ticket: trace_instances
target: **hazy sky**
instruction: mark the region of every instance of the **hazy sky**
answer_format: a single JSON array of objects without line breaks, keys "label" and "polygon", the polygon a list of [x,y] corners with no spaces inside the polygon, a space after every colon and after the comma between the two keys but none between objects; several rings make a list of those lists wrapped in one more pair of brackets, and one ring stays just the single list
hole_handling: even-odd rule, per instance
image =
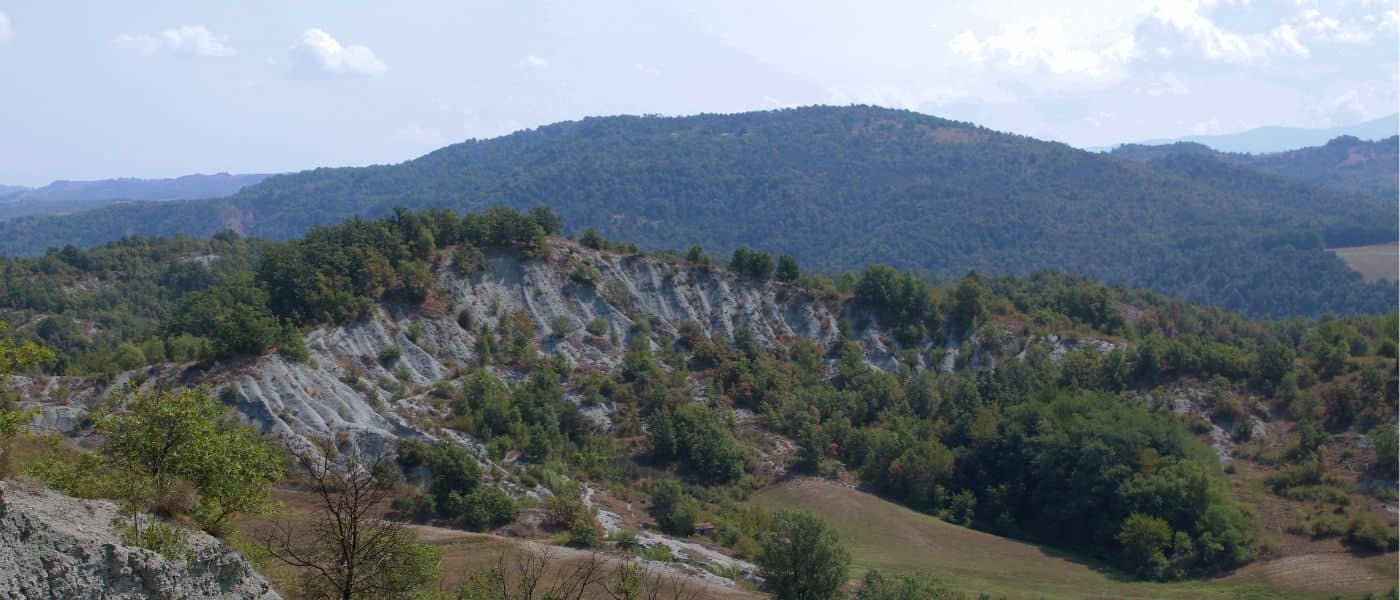
[{"label": "hazy sky", "polygon": [[608,114],[726,112],[821,103],[871,103],[900,107],[1078,145],[1233,131],[1264,125],[1325,126],[1347,124],[1396,112],[1400,85],[1400,1],[1124,0],[1084,2],[833,2],[821,1],[602,2],[290,0],[260,1],[101,1],[0,0],[0,183],[35,185],[58,179],[291,170],[405,160],[445,144],[583,116]]}]

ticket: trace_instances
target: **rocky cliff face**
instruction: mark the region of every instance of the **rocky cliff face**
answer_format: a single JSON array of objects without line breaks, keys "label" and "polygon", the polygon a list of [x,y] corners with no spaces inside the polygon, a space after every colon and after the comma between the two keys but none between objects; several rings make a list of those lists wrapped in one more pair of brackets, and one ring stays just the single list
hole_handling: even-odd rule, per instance
[{"label": "rocky cliff face", "polygon": [[164,599],[208,598],[271,600],[281,598],[241,555],[219,540],[201,532],[190,533],[190,560],[166,558],[149,550],[125,546],[111,524],[119,516],[117,506],[109,501],[84,501],[65,496],[30,481],[0,482],[0,598],[15,599],[43,598]]},{"label": "rocky cliff face", "polygon": [[[802,288],[735,275],[724,270],[596,251],[560,240],[545,259],[528,260],[511,253],[489,254],[483,267],[467,275],[445,263],[434,268],[443,296],[422,307],[382,306],[371,317],[341,326],[317,328],[304,337],[312,359],[302,364],[278,355],[228,362],[204,372],[190,365],[167,365],[123,374],[107,385],[71,377],[21,383],[32,402],[45,408],[37,425],[62,431],[82,422],[85,407],[130,384],[139,387],[206,384],[216,387],[247,419],[297,447],[310,448],[310,438],[353,442],[370,453],[399,434],[435,436],[429,418],[435,410],[428,394],[430,387],[478,361],[476,346],[483,326],[494,331],[505,320],[531,328],[537,350],[582,367],[611,370],[621,363],[625,338],[636,321],[647,321],[654,343],[663,335],[675,336],[683,322],[693,322],[707,335],[732,339],[741,328],[748,328],[763,346],[779,346],[804,336],[829,349],[840,341],[840,320],[845,319],[864,343],[868,363],[891,371],[911,362],[915,369],[993,366],[997,356],[1018,357],[1034,343],[1043,344],[1055,359],[1072,346],[1054,337],[1027,341],[1008,331],[992,341],[954,331],[902,348],[874,314],[855,302],[817,297]],[[584,325],[597,318],[606,326],[599,336],[587,331]],[[1079,342],[1107,352],[1113,344],[1087,339]],[[601,424],[608,423],[605,407],[588,411]],[[381,360],[383,351],[396,347],[398,358]],[[473,441],[453,435],[471,447]]]}]

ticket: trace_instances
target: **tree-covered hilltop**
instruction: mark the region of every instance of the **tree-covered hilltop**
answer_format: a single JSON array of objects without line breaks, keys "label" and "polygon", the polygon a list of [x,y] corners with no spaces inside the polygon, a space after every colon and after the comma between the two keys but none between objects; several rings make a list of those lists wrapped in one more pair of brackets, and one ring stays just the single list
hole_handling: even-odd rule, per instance
[{"label": "tree-covered hilltop", "polygon": [[1400,135],[1377,140],[1362,140],[1352,136],[1340,136],[1323,145],[1282,152],[1256,154],[1221,152],[1199,143],[1183,142],[1158,145],[1125,144],[1117,147],[1109,154],[1122,158],[1149,163],[1157,159],[1180,155],[1212,156],[1221,160],[1316,186],[1347,192],[1357,193],[1394,200],[1400,192]]},{"label": "tree-covered hilltop", "polygon": [[769,112],[683,117],[607,117],[555,124],[490,140],[463,142],[398,165],[316,170],[270,178],[229,198],[205,201],[121,205],[59,218],[20,219],[0,226],[0,252],[34,255],[51,246],[95,244],[129,234],[206,236],[229,227],[260,237],[286,240],[316,225],[356,216],[385,217],[395,205],[478,210],[497,203],[522,208],[543,202],[565,219],[575,233],[587,228],[655,250],[692,242],[725,254],[740,245],[790,255],[811,269],[833,272],[877,262],[951,278],[972,269],[994,274],[1024,274],[1044,269],[1067,271],[1261,315],[1384,312],[1394,306],[1393,289],[1367,284],[1321,247],[1386,241],[1396,238],[1394,199],[1364,198],[1308,187],[1277,177],[1253,174],[1240,182],[1205,169],[1163,169],[906,111],[869,107],[813,107]]},{"label": "tree-covered hilltop", "polygon": [[207,339],[190,336],[168,336],[161,327],[185,296],[222,284],[226,279],[250,268],[266,242],[245,238],[226,232],[204,241],[181,237],[166,239],[128,238],[86,251],[71,246],[32,258],[13,259],[0,257],[0,320],[26,325],[27,334],[58,352],[58,361],[50,367],[57,373],[84,373],[121,371],[152,362],[189,360],[208,354]]}]

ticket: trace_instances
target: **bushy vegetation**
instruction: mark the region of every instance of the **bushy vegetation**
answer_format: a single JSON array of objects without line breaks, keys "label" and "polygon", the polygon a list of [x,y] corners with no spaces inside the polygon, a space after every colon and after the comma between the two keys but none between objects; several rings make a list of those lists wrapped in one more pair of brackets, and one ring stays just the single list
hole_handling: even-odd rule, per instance
[{"label": "bushy vegetation", "polygon": [[[0,318],[11,322],[17,333],[56,352],[56,361],[45,365],[51,372],[63,374],[110,373],[157,362],[212,358],[216,352],[202,331],[180,334],[163,326],[185,296],[203,292],[208,299],[199,303],[213,309],[216,301],[208,291],[219,287],[228,278],[251,267],[265,243],[225,233],[206,241],[177,238],[165,240],[127,238],[86,252],[70,246],[36,258],[0,258]],[[259,320],[258,312],[233,314],[208,311],[203,316],[219,317],[202,325],[229,328],[238,318],[255,327],[254,339],[273,347],[280,338],[279,322]],[[256,290],[237,290],[225,287],[223,294],[257,294]],[[228,337],[229,347],[248,343],[235,336]]]},{"label": "bushy vegetation", "polygon": [[[53,360],[54,356],[52,351],[31,342],[17,342],[10,336],[8,323],[0,320],[0,381],[6,385],[0,386],[0,391],[5,391],[10,376],[14,371]],[[13,467],[12,442],[24,424],[32,418],[33,414],[29,411],[20,411],[0,396],[0,478],[8,477]]]},{"label": "bushy vegetation", "polygon": [[121,525],[128,544],[149,548],[173,557],[182,555],[185,535],[179,523],[191,523],[212,534],[223,536],[232,532],[232,520],[239,515],[265,513],[275,508],[269,498],[272,484],[284,478],[286,457],[253,429],[238,422],[218,400],[201,388],[183,388],[172,391],[120,395],[112,410],[96,418],[95,430],[104,442],[98,451],[80,452],[56,443],[26,465],[26,473],[69,495],[87,498],[113,498],[122,502],[125,519]]},{"label": "bushy vegetation", "polygon": [[945,583],[926,573],[887,576],[879,570],[869,570],[862,579],[860,587],[852,600],[962,600],[966,595],[954,590]]},{"label": "bushy vegetation", "polygon": [[274,245],[224,232],[207,241],[126,239],[86,252],[71,246],[35,259],[0,258],[0,316],[25,327],[21,333],[57,351],[57,362],[48,366],[51,372],[67,374],[112,373],[158,362],[221,359],[280,351],[296,360],[308,359],[299,329],[323,323],[341,323],[363,315],[382,300],[415,304],[425,301],[437,287],[428,267],[439,249],[455,247],[454,254],[479,254],[482,248],[511,247],[531,256],[545,252],[547,236],[559,233],[560,220],[546,207],[524,213],[508,208],[492,208],[482,213],[460,216],[444,209],[413,213],[400,209],[391,219],[352,222],[313,229],[303,239]]},{"label": "bushy vegetation", "polygon": [[394,507],[409,517],[424,520],[437,518],[467,528],[481,530],[508,523],[518,516],[520,508],[514,498],[497,488],[482,483],[482,474],[474,459],[459,445],[448,441],[440,441],[430,445],[408,438],[400,438],[395,446],[399,468],[412,472],[420,467],[426,472],[426,490],[417,492],[411,496],[402,496],[394,499]]},{"label": "bushy vegetation", "polygon": [[[170,392],[138,394],[123,401],[121,410],[102,417],[96,428],[105,441],[102,449],[107,464],[129,502],[140,509],[165,516],[177,516],[186,511],[208,532],[222,533],[233,515],[267,510],[271,483],[282,478],[284,471],[283,459],[255,430],[238,422],[221,403],[205,390],[186,388]],[[186,485],[195,496],[188,499]]]},{"label": "bushy vegetation", "polygon": [[649,421],[650,444],[652,456],[661,461],[680,459],[700,480],[710,483],[730,483],[740,478],[747,468],[745,452],[732,435],[731,428],[716,411],[697,403],[688,403],[677,407],[670,414],[665,410],[654,410]]},{"label": "bushy vegetation", "polygon": [[[1252,522],[1231,494],[1213,457],[1178,420],[1098,392],[1059,390],[1049,362],[1010,362],[980,377],[918,375],[905,382],[860,364],[858,350],[843,351],[836,382],[802,386],[786,400],[763,407],[770,423],[799,437],[820,436],[841,460],[883,495],[956,521],[1003,534],[1093,549],[1143,547],[1151,551],[1123,553],[1125,564],[1155,579],[1218,569],[1245,562],[1251,555]],[[1142,528],[1145,517],[1158,528]],[[812,375],[792,373],[796,381]]]},{"label": "bushy vegetation", "polygon": [[541,360],[530,364],[533,370],[528,379],[516,385],[508,385],[496,375],[484,369],[475,369],[465,374],[460,388],[449,392],[446,399],[449,409],[446,425],[470,435],[486,444],[498,458],[509,451],[518,452],[530,460],[543,463],[553,459],[566,457],[570,451],[584,446],[589,439],[591,429],[576,405],[564,399],[561,382],[553,364]]},{"label": "bushy vegetation", "polygon": [[266,292],[269,312],[300,325],[345,322],[362,314],[382,300],[421,303],[436,287],[428,266],[437,249],[454,246],[476,248],[512,245],[521,248],[528,257],[545,252],[546,236],[558,234],[561,223],[547,208],[524,214],[511,209],[493,208],[483,213],[460,217],[447,210],[430,210],[419,214],[398,208],[391,218],[373,221],[356,220],[344,224],[312,229],[300,240],[270,247],[258,261],[256,281]]}]

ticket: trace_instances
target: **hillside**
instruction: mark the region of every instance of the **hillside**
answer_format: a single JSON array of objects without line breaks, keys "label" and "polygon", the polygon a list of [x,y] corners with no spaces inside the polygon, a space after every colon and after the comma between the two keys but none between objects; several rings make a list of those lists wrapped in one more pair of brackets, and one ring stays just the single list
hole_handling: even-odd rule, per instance
[{"label": "hillside", "polygon": [[23,255],[69,244],[88,246],[128,235],[209,235],[224,228],[271,239],[293,238],[311,226],[350,217],[387,215],[395,205],[475,210],[497,203],[520,207],[546,202],[577,232],[591,226],[609,237],[633,240],[652,250],[696,243],[723,254],[740,245],[791,254],[810,268],[833,272],[878,262],[952,278],[973,269],[992,274],[1024,274],[1048,268],[1085,274],[1111,283],[1150,288],[1185,299],[1263,315],[1382,312],[1394,307],[1391,289],[1365,283],[1323,247],[1391,241],[1396,237],[1394,202],[1327,192],[1274,177],[1251,177],[1245,187],[1220,178],[1198,178],[1192,171],[1155,169],[1063,146],[909,112],[867,107],[815,107],[769,112],[672,118],[611,117],[561,123],[498,138],[453,145],[399,165],[310,171],[271,178],[226,199],[186,202],[124,204],[63,217],[20,219],[0,225],[0,252]]},{"label": "hillside", "polygon": [[1254,154],[1220,152],[1198,143],[1182,142],[1154,146],[1130,144],[1117,147],[1109,154],[1148,164],[1153,160],[1181,154],[1212,156],[1226,162],[1250,167],[1265,172],[1320,187],[1384,198],[1395,199],[1400,193],[1397,182],[1400,177],[1400,136],[1368,141],[1349,136],[1333,138],[1324,145],[1276,153]]},{"label": "hillside", "polygon": [[55,181],[39,188],[25,188],[0,186],[0,221],[21,216],[63,214],[95,208],[118,202],[216,198],[233,194],[266,178],[266,174],[237,174],[219,173],[210,175],[198,174],[166,179],[146,179],[128,178],[82,181]]},{"label": "hillside", "polygon": [[[60,359],[21,378],[9,403],[41,410],[35,425],[89,442],[91,416],[122,393],[203,385],[270,437],[295,450],[343,457],[394,449],[398,516],[433,526],[497,531],[543,543],[606,536],[668,564],[683,556],[687,574],[740,590],[747,585],[769,515],[753,508],[783,493],[782,482],[802,472],[861,486],[860,503],[882,497],[879,514],[918,515],[919,532],[954,523],[986,532],[957,531],[1032,572],[1074,562],[1066,578],[1128,595],[1153,595],[1159,584],[1135,580],[1212,579],[1175,590],[1236,588],[1213,578],[1240,576],[1254,597],[1296,597],[1297,593],[1372,591],[1376,580],[1270,580],[1273,561],[1320,555],[1346,574],[1379,571],[1393,580],[1393,564],[1366,558],[1395,550],[1395,315],[1262,322],[1063,275],[963,279],[944,289],[879,265],[837,284],[737,252],[733,271],[702,255],[648,256],[592,236],[577,243],[554,236],[562,225],[551,212],[499,210],[463,216],[437,211],[319,229],[292,243],[252,244],[226,235],[210,242],[129,240],[92,252],[68,251],[5,263],[7,282],[24,281],[0,312],[19,336],[55,347]],[[478,486],[506,494],[515,511],[498,519],[477,516],[438,488],[432,452],[457,452],[462,464],[480,464]],[[829,515],[864,567],[927,570],[952,582],[966,562],[880,563],[849,523]],[[96,327],[95,315],[116,304],[132,314],[124,329]],[[581,528],[553,516],[560,501],[580,502]],[[1005,578],[979,572],[973,592],[1009,589]],[[1047,560],[1006,537],[1048,545],[1064,556]],[[822,498],[786,496],[784,502],[822,508]],[[1146,520],[1147,545],[1123,532]],[[708,537],[695,531],[700,520],[716,525]]]},{"label": "hillside", "polygon": [[[835,482],[799,477],[759,492],[753,501],[767,507],[812,510],[831,521],[854,551],[857,569],[879,569],[892,572],[910,572],[935,569],[957,588],[967,593],[990,592],[993,597],[1063,599],[1092,597],[1133,599],[1274,597],[1276,589],[1287,589],[1291,598],[1329,598],[1342,591],[1359,595],[1388,588],[1395,576],[1380,556],[1368,561],[1349,561],[1335,555],[1302,556],[1250,567],[1230,577],[1188,583],[1147,585],[1119,580],[1100,563],[1080,559],[1048,547],[1019,542],[953,525]],[[1308,575],[1295,578],[1279,571],[1291,567]]]}]

